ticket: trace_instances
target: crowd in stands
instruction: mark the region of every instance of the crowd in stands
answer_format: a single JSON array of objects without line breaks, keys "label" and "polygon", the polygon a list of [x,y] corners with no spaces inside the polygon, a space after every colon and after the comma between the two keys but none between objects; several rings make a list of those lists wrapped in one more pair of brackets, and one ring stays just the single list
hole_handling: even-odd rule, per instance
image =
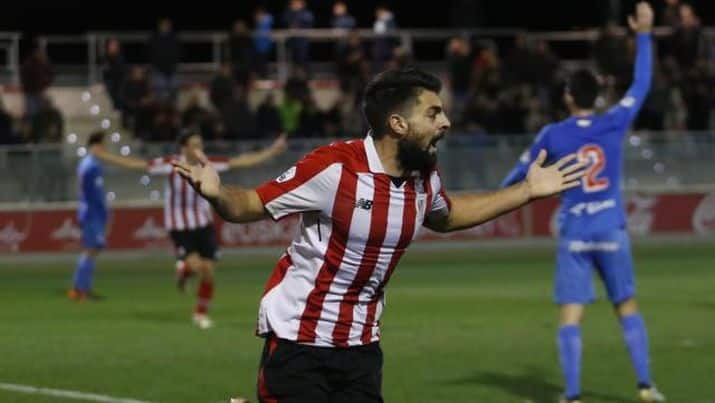
[{"label": "crowd in stands", "polygon": [[[124,62],[122,44],[116,40],[108,40],[103,65],[103,81],[114,106],[121,113],[123,126],[145,141],[173,141],[184,127],[198,127],[208,140],[270,138],[282,132],[301,137],[349,137],[361,135],[366,128],[359,108],[360,93],[371,75],[384,69],[410,65],[410,54],[395,37],[387,35],[365,41],[356,30],[358,24],[343,0],[334,3],[331,27],[344,32],[345,36],[334,44],[334,70],[341,93],[330,107],[319,108],[311,82],[311,42],[304,37],[291,37],[285,45],[291,62],[291,73],[280,93],[266,92],[258,103],[248,101],[256,80],[269,78],[269,62],[275,53],[271,32],[274,28],[307,29],[315,27],[315,17],[304,0],[290,0],[282,16],[273,16],[265,8],[256,9],[253,22],[236,21],[226,41],[225,57],[214,77],[208,82],[183,87],[186,95],[181,103],[178,96],[177,67],[182,57],[182,47],[170,19],[162,18],[148,44],[148,66],[130,65]],[[453,37],[445,45],[445,81],[449,96],[449,111],[455,132],[523,135],[537,132],[546,123],[567,116],[561,99],[566,67],[547,42],[523,33],[507,43],[478,38]],[[693,7],[678,0],[668,0],[660,15],[660,26],[670,27],[673,33],[657,40],[657,60],[651,92],[636,123],[636,129],[680,131],[715,130],[715,42],[708,40]],[[22,64],[22,84],[25,95],[25,113],[20,130],[16,129],[0,101],[0,143],[60,141],[63,119],[44,92],[53,82],[53,68],[41,51],[36,51]],[[632,35],[624,35],[614,22],[601,29],[597,40],[592,43],[590,62],[601,75],[605,89],[601,105],[608,105],[616,101],[630,85],[635,48]],[[388,34],[398,28],[395,14],[386,6],[375,9],[374,33]],[[207,89],[209,102],[204,102],[199,86]]]}]

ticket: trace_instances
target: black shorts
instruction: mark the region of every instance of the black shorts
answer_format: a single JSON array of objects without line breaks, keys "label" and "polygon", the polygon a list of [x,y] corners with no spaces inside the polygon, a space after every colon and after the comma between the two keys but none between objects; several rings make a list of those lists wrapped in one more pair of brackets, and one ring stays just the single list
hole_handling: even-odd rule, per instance
[{"label": "black shorts", "polygon": [[258,400],[262,403],[383,403],[381,392],[383,356],[378,341],[367,345],[344,348],[332,348],[308,346],[270,336],[266,341],[262,355],[258,378]]},{"label": "black shorts", "polygon": [[218,256],[218,250],[213,227],[211,225],[191,230],[174,230],[170,231],[170,236],[176,248],[177,259],[184,259],[188,255],[192,253],[198,253],[201,257],[206,259],[217,260]]}]

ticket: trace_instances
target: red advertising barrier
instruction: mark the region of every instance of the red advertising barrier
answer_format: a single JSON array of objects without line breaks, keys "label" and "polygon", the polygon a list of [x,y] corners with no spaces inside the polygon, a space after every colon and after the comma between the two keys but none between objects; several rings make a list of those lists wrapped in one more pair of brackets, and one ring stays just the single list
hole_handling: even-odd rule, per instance
[{"label": "red advertising barrier", "polygon": [[[627,209],[630,231],[636,236],[677,233],[699,235],[715,235],[715,194],[691,193],[687,194],[630,194],[627,199]],[[80,249],[80,230],[74,210],[60,209],[56,210],[0,211],[0,253],[76,251]],[[503,239],[553,235],[558,206],[558,198],[549,198],[535,203],[495,220],[468,230],[447,234],[438,234],[423,228],[419,240],[454,239],[464,240],[477,239]],[[163,218],[161,207],[120,207],[113,210],[107,232],[108,248],[115,250],[130,250],[156,248],[168,248],[170,243],[162,222]],[[278,222],[266,221],[249,224],[230,224],[217,219],[215,226],[221,245],[228,247],[287,245],[295,234],[298,217],[292,216]]]}]

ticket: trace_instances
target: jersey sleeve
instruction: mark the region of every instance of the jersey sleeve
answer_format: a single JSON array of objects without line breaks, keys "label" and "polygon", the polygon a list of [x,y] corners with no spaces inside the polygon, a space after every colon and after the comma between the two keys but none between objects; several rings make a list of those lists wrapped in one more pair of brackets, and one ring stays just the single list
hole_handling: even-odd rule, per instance
[{"label": "jersey sleeve", "polygon": [[172,157],[161,157],[150,160],[147,169],[147,173],[154,175],[167,175],[171,173],[173,168],[171,164]]},{"label": "jersey sleeve", "polygon": [[211,156],[213,157],[209,157],[209,161],[216,171],[220,173],[223,172],[228,171],[230,167],[229,164],[230,158],[226,157],[218,156]]},{"label": "jersey sleeve", "polygon": [[639,33],[637,36],[637,51],[634,69],[634,77],[631,85],[625,95],[619,102],[619,103],[611,108],[608,113],[615,117],[618,123],[625,126],[630,124],[635,118],[646,98],[650,87],[652,78],[653,62],[651,35],[648,33]]},{"label": "jersey sleeve", "polygon": [[449,215],[451,208],[451,201],[444,188],[439,172],[436,170],[432,172],[430,179],[430,186],[432,190],[432,197],[430,211],[426,214],[429,216],[434,215],[445,216]]},{"label": "jersey sleeve", "polygon": [[517,163],[501,183],[499,187],[507,187],[524,180],[528,172],[529,167],[536,158],[540,150],[545,149],[548,151],[548,134],[551,126],[545,126],[537,136],[529,149],[523,152]]},{"label": "jersey sleeve", "polygon": [[293,213],[312,211],[323,211],[328,212],[331,208],[340,180],[342,165],[330,151],[330,147],[321,147],[305,157],[274,180],[260,185],[256,191],[264,206],[273,219],[277,220]]}]

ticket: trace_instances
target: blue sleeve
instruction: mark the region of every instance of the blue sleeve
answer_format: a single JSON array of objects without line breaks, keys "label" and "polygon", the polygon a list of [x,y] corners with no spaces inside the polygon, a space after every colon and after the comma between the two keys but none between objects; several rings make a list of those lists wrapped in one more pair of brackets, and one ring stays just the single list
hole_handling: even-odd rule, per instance
[{"label": "blue sleeve", "polygon": [[535,139],[531,147],[520,156],[519,160],[515,166],[504,179],[501,183],[499,187],[507,187],[524,180],[528,172],[529,167],[536,158],[541,149],[547,149],[548,137],[548,133],[550,126],[545,126]]},{"label": "blue sleeve", "polygon": [[620,123],[624,125],[630,124],[635,118],[647,96],[651,84],[653,67],[653,62],[651,38],[650,33],[637,33],[637,53],[634,68],[634,75],[633,82],[623,98],[620,100],[619,104],[611,108],[610,113],[615,115]]}]

